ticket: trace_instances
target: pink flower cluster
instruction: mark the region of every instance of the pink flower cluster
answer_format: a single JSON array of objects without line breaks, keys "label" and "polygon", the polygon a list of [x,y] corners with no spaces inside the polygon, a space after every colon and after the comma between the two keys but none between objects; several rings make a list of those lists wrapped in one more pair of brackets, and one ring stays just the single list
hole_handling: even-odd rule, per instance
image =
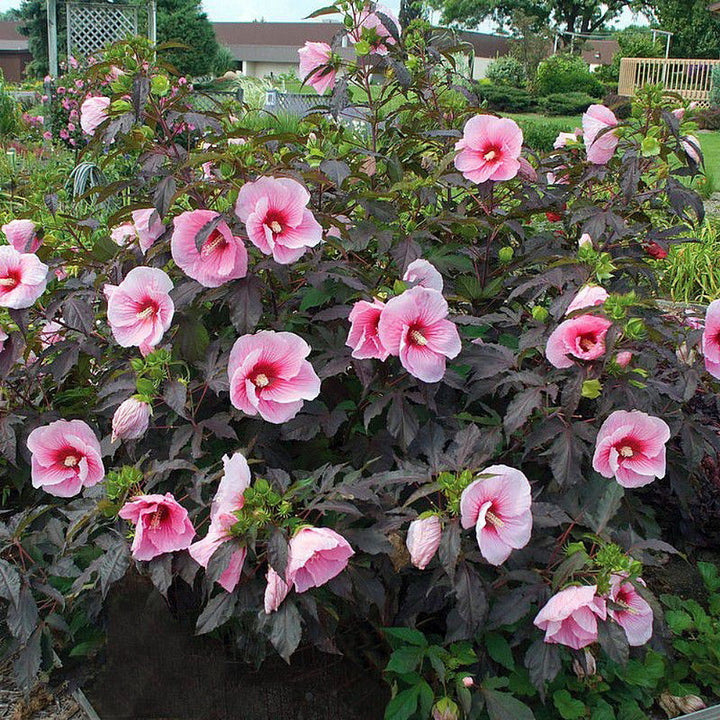
[{"label": "pink flower cluster", "polygon": [[385,303],[375,298],[373,302],[359,301],[353,307],[349,317],[351,324],[347,345],[353,348],[352,356],[359,359],[377,358],[384,361],[390,355],[398,356],[404,368],[412,375],[425,382],[438,382],[445,374],[447,358],[454,359],[461,351],[461,341],[455,324],[447,319],[448,305],[440,291],[443,285],[441,276],[431,264],[423,260],[415,260],[408,268],[403,279],[414,286]]},{"label": "pink flower cluster", "polygon": [[[401,31],[401,25],[395,14],[388,8],[381,5],[376,5],[374,11],[367,7],[362,10],[357,18],[353,28],[349,34],[350,39],[356,43],[363,39],[368,42],[373,53],[382,56],[387,55],[391,46],[398,44],[393,34],[399,35]],[[389,20],[395,27],[389,27],[385,24]]]},{"label": "pink flower cluster", "polygon": [[[630,646],[644,645],[652,636],[653,611],[631,582],[624,575],[613,575],[608,598],[597,595],[597,585],[570,586],[555,594],[540,611],[533,623],[545,633],[545,643],[561,644],[577,650],[596,642],[598,638],[598,620],[605,621],[608,617],[622,627]],[[643,584],[638,578],[638,583]]]}]

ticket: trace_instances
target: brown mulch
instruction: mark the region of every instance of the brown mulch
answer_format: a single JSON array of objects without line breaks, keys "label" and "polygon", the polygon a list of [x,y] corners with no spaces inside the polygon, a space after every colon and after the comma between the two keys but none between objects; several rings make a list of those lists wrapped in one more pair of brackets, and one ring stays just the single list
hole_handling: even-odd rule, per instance
[{"label": "brown mulch", "polygon": [[18,688],[13,679],[10,667],[0,667],[0,719],[5,720],[87,720],[88,717],[73,698],[67,687],[52,688],[44,683],[38,683],[30,693],[26,694]]}]

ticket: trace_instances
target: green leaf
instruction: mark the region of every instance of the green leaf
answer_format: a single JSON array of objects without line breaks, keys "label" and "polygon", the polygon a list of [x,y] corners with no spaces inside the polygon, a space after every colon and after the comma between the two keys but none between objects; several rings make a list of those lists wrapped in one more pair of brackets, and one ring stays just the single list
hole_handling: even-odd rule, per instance
[{"label": "green leaf", "polygon": [[419,689],[417,686],[402,691],[395,696],[388,704],[385,711],[385,720],[408,720],[416,712],[419,696]]},{"label": "green leaf", "polygon": [[666,621],[672,632],[677,635],[681,634],[694,626],[693,620],[689,614],[682,610],[668,610],[665,614]]},{"label": "green leaf", "polygon": [[580,701],[573,698],[567,690],[563,689],[553,692],[553,703],[564,720],[575,720],[584,716],[585,712],[585,705]]},{"label": "green leaf", "polygon": [[602,385],[600,381],[596,379],[584,381],[582,385],[581,396],[590,399],[595,399],[600,396],[602,389]]},{"label": "green leaf", "polygon": [[656,138],[650,136],[646,136],[643,140],[641,144],[641,152],[644,157],[650,157],[659,155],[661,150],[660,144]]},{"label": "green leaf", "polygon": [[488,633],[485,637],[485,646],[491,658],[496,662],[511,671],[515,670],[515,663],[510,645],[504,637],[497,633]]},{"label": "green leaf", "polygon": [[399,627],[401,628],[384,628],[383,633],[387,636],[398,639],[405,643],[422,647],[427,647],[428,642],[423,633],[415,629]]},{"label": "green leaf", "polygon": [[411,673],[415,670],[425,654],[425,648],[414,646],[405,646],[399,648],[393,652],[385,669],[386,671],[401,674]]},{"label": "green leaf", "polygon": [[490,720],[536,720],[532,711],[527,705],[511,695],[511,694],[489,689],[481,688],[486,703],[486,707]]},{"label": "green leaf", "polygon": [[10,601],[17,605],[19,601],[21,582],[20,577],[16,570],[11,564],[0,558],[0,597]]},{"label": "green leaf", "polygon": [[698,562],[697,567],[709,592],[713,593],[720,588],[720,578],[718,574],[718,569],[714,564],[706,562]]},{"label": "green leaf", "polygon": [[300,311],[305,311],[311,308],[320,306],[326,302],[330,297],[327,291],[323,288],[309,287],[304,293],[300,305]]},{"label": "green leaf", "polygon": [[590,720],[616,720],[616,715],[611,705],[606,701],[602,699],[598,699],[595,705],[592,709]]}]

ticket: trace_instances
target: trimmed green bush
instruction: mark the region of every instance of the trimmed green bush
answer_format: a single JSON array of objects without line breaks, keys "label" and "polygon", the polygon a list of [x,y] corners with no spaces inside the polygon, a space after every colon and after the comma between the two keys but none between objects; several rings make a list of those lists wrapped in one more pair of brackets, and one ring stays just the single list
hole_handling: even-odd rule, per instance
[{"label": "trimmed green bush", "polygon": [[481,100],[485,101],[488,109],[496,111],[507,112],[519,112],[517,113],[529,112],[535,109],[537,104],[535,99],[528,91],[517,88],[481,84],[477,86],[476,90]]},{"label": "trimmed green bush", "polygon": [[16,134],[19,128],[20,120],[20,116],[19,107],[17,103],[9,92],[3,76],[2,71],[0,71],[0,137],[10,137]]},{"label": "trimmed green bush", "polygon": [[552,150],[554,142],[560,132],[572,132],[577,124],[571,120],[566,119],[541,117],[536,118],[532,117],[518,117],[514,118],[523,131],[524,140],[524,144],[536,151],[543,152]]},{"label": "trimmed green bush", "polygon": [[588,65],[581,57],[567,54],[560,54],[549,57],[539,64],[535,80],[535,89],[539,95],[548,95],[557,93],[582,92],[594,97],[601,97],[605,91],[602,82],[592,74]]},{"label": "trimmed green bush", "polygon": [[549,115],[574,115],[585,112],[589,106],[597,101],[588,94],[581,92],[570,92],[566,93],[553,93],[541,99],[539,105],[543,112]]},{"label": "trimmed green bush", "polygon": [[508,55],[497,58],[489,64],[486,73],[486,78],[494,85],[499,86],[517,88],[525,88],[527,81],[527,76],[523,64],[515,57]]}]

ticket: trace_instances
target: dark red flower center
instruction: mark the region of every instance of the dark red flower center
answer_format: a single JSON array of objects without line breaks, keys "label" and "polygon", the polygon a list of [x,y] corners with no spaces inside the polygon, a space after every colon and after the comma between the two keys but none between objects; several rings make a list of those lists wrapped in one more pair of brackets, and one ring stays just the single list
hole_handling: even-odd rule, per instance
[{"label": "dark red flower center", "polygon": [[498,161],[501,156],[501,149],[495,145],[486,146],[483,150],[483,159],[487,162],[491,162]]},{"label": "dark red flower center", "polygon": [[634,457],[637,454],[641,452],[641,448],[637,442],[632,438],[625,438],[616,444],[616,448],[621,458],[629,459]]},{"label": "dark red flower center", "polygon": [[427,345],[428,341],[426,337],[423,333],[424,328],[420,326],[412,326],[408,332],[408,339],[410,344],[414,345],[418,347],[423,347]]},{"label": "dark red flower center", "polygon": [[587,334],[583,334],[579,337],[578,341],[578,345],[583,352],[588,352],[594,348],[597,343],[597,336],[593,333],[589,333]]},{"label": "dark red flower center", "polygon": [[169,511],[165,505],[159,505],[154,512],[150,518],[149,528],[152,530],[157,530],[161,525],[169,516]]},{"label": "dark red flower center", "polygon": [[274,374],[272,368],[268,366],[257,366],[254,370],[250,377],[251,381],[259,391],[270,386],[274,378]]},{"label": "dark red flower center", "polygon": [[20,272],[17,270],[10,270],[5,277],[0,278],[0,291],[4,292],[8,292],[16,288],[21,282]]},{"label": "dark red flower center", "polygon": [[61,464],[68,468],[72,468],[76,467],[80,463],[81,458],[75,449],[69,449],[64,452],[60,459]]},{"label": "dark red flower center", "polygon": [[140,305],[140,308],[136,314],[137,320],[145,320],[157,314],[159,309],[158,303],[154,300],[150,298],[146,298]]},{"label": "dark red flower center", "polygon": [[274,235],[278,235],[282,233],[287,223],[287,219],[283,213],[276,211],[269,211],[265,218],[264,225],[269,228]]},{"label": "dark red flower center", "polygon": [[494,506],[490,505],[492,506],[487,510],[485,514],[485,518],[488,523],[496,528],[500,528],[504,526],[504,522],[494,511],[493,513]]},{"label": "dark red flower center", "polygon": [[205,256],[222,249],[227,245],[227,241],[224,235],[216,228],[210,234],[207,239],[203,244],[201,250],[201,255]]}]

